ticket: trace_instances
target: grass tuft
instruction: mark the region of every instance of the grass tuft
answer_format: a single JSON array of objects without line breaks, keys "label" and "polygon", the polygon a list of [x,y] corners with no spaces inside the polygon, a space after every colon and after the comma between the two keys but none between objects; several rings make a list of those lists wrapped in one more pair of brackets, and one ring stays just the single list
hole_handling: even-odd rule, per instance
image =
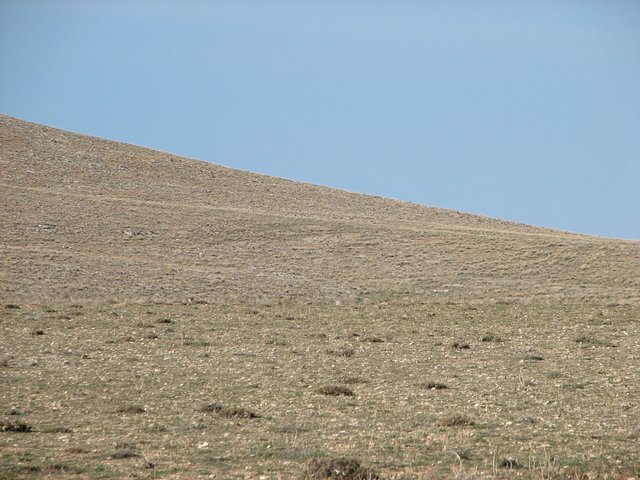
[{"label": "grass tuft", "polygon": [[458,427],[471,426],[475,425],[474,420],[469,417],[465,415],[456,414],[456,415],[449,416],[441,418],[438,422],[439,426],[450,427]]},{"label": "grass tuft", "polygon": [[223,405],[217,402],[213,402],[202,405],[198,410],[199,412],[204,413],[216,413],[221,411],[225,408],[224,407]]},{"label": "grass tuft", "polygon": [[337,350],[330,349],[326,351],[327,354],[334,355],[340,357],[353,357],[355,354],[355,350],[351,348],[344,348],[340,349],[335,349]]},{"label": "grass tuft", "polygon": [[7,421],[3,422],[0,431],[7,432],[32,432],[32,427],[26,423],[20,422]]},{"label": "grass tuft", "polygon": [[361,342],[376,343],[384,343],[384,339],[380,337],[374,336],[366,336],[360,339]]},{"label": "grass tuft", "polygon": [[487,334],[481,337],[481,339],[482,342],[502,342],[501,336],[500,338],[499,336],[492,334]]},{"label": "grass tuft", "polygon": [[320,387],[315,391],[319,394],[330,396],[355,396],[355,393],[350,389],[346,387],[339,385],[325,385]]},{"label": "grass tuft", "polygon": [[616,347],[613,343],[585,335],[581,335],[575,339],[576,343],[588,346],[595,346],[612,347]]},{"label": "grass tuft", "polygon": [[532,355],[527,355],[523,357],[524,360],[535,361],[540,361],[544,360],[544,357],[541,356],[536,354],[530,354]]},{"label": "grass tuft", "polygon": [[261,417],[257,414],[243,407],[236,407],[234,408],[223,408],[222,413],[226,416],[232,418],[240,418],[251,419]]},{"label": "grass tuft", "polygon": [[368,383],[368,380],[362,377],[358,376],[344,376],[339,379],[340,383],[347,385],[352,385],[359,384]]},{"label": "grass tuft", "polygon": [[499,468],[515,469],[520,467],[521,466],[518,460],[514,458],[509,457],[501,460],[499,464]]},{"label": "grass tuft", "polygon": [[218,402],[210,402],[200,407],[198,411],[202,413],[214,413],[231,418],[243,418],[247,419],[260,418],[260,415],[250,410],[243,407],[226,407]]},{"label": "grass tuft", "polygon": [[315,458],[307,461],[305,474],[303,478],[306,480],[325,480],[329,479],[352,480],[375,480],[380,478],[378,474],[372,470],[362,466],[358,460],[346,458],[335,458],[321,459]]},{"label": "grass tuft", "polygon": [[133,414],[138,414],[145,413],[146,411],[145,407],[141,405],[137,404],[131,404],[133,405],[128,405],[119,407],[117,411],[118,413]]},{"label": "grass tuft", "polygon": [[430,381],[432,382],[428,382],[418,385],[422,388],[424,388],[432,390],[441,390],[450,388],[446,385],[446,384]]}]

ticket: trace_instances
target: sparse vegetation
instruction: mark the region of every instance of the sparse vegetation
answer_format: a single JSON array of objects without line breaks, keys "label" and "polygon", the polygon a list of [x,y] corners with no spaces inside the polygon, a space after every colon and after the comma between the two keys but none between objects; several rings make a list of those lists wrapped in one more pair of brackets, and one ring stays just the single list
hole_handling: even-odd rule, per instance
[{"label": "sparse vegetation", "polygon": [[544,360],[544,357],[540,355],[534,354],[528,354],[530,355],[526,355],[522,358],[525,360],[534,361],[540,361]]},{"label": "sparse vegetation", "polygon": [[430,390],[442,390],[450,388],[445,384],[443,383],[436,382],[430,381],[432,382],[428,382],[420,384],[419,386]]},{"label": "sparse vegetation", "polygon": [[1,426],[1,430],[4,432],[32,432],[32,427],[26,423],[20,422],[8,421],[4,421]]},{"label": "sparse vegetation", "polygon": [[315,390],[318,394],[330,396],[355,396],[355,394],[350,388],[340,385],[325,385],[320,387]]},{"label": "sparse vegetation", "polygon": [[512,469],[518,468],[521,466],[519,461],[517,459],[510,457],[501,460],[499,464],[500,469],[501,468],[505,468]]},{"label": "sparse vegetation", "polygon": [[111,458],[116,459],[123,459],[136,458],[141,456],[137,449],[136,445],[130,442],[126,441],[120,441],[115,443],[115,452],[111,454]]},{"label": "sparse vegetation", "polygon": [[468,416],[459,414],[448,416],[441,418],[438,422],[439,425],[446,427],[458,427],[471,426],[475,425],[475,421]]},{"label": "sparse vegetation", "polygon": [[139,414],[144,413],[146,412],[146,408],[142,405],[136,404],[130,404],[132,405],[127,405],[119,407],[117,410],[118,413],[131,414]]},{"label": "sparse vegetation", "polygon": [[244,418],[251,419],[261,417],[256,413],[243,407],[227,407],[217,402],[211,402],[201,406],[198,411],[202,413],[215,413],[231,418]]},{"label": "sparse vegetation", "polygon": [[331,355],[339,357],[351,357],[355,355],[355,350],[352,348],[342,348],[338,349],[328,349],[327,352],[330,356]]},{"label": "sparse vegetation", "polygon": [[346,458],[315,458],[308,461],[304,477],[305,480],[375,480],[380,478],[375,472],[370,469],[363,467],[358,460]]},{"label": "sparse vegetation", "polygon": [[575,342],[587,346],[594,346],[611,347],[615,347],[614,343],[586,335],[581,335],[576,338]]},{"label": "sparse vegetation", "polygon": [[358,376],[344,376],[339,379],[340,384],[341,383],[347,385],[352,385],[359,384],[368,383],[368,380],[362,377]]},{"label": "sparse vegetation", "polygon": [[0,116],[0,163],[4,182],[0,191],[4,226],[0,231],[0,339],[0,397],[5,421],[0,436],[0,478],[170,478],[315,478],[352,472],[353,478],[507,480],[625,479],[638,477],[640,406],[636,385],[640,385],[637,356],[640,333],[640,244],[579,236],[247,174],[126,145],[63,133]]},{"label": "sparse vegetation", "polygon": [[481,341],[484,342],[502,342],[502,338],[499,336],[492,334],[486,334],[481,337]]}]

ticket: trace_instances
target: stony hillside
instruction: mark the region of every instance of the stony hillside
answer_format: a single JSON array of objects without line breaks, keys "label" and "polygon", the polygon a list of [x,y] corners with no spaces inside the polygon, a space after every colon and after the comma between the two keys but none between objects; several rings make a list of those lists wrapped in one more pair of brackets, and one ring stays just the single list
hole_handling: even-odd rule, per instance
[{"label": "stony hillside", "polygon": [[308,302],[467,302],[480,303],[578,300],[599,303],[633,304],[640,302],[640,242],[612,240],[564,233],[440,209],[352,193],[239,171],[143,148],[63,131],[0,115],[0,273],[0,302],[43,302],[269,302],[285,300]]}]

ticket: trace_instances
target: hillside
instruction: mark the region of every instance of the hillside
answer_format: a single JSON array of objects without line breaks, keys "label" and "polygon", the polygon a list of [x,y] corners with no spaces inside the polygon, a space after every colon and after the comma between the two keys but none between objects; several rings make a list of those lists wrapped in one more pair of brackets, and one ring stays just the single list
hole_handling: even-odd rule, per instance
[{"label": "hillside", "polygon": [[640,479],[640,242],[613,240],[566,233],[253,174],[0,116],[0,479],[111,479],[118,478],[278,480],[286,479],[399,480],[547,480]]},{"label": "hillside", "polygon": [[606,303],[637,303],[640,299],[640,242],[621,241],[568,234],[451,211],[347,192],[239,171],[130,145],[75,134],[2,116],[0,122],[1,269],[4,278],[0,293],[0,301],[50,302],[69,301],[183,302],[190,298],[210,302],[274,301],[281,299],[328,302],[359,302],[403,299],[488,302],[502,301],[573,300]]}]

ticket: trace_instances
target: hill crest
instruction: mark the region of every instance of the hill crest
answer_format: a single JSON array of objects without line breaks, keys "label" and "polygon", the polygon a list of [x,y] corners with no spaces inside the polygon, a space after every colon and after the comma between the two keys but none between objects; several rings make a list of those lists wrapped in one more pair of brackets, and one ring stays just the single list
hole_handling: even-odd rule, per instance
[{"label": "hill crest", "polygon": [[432,301],[467,301],[482,302],[579,301],[637,303],[640,297],[640,242],[604,239],[554,231],[464,213],[349,192],[241,171],[145,148],[72,133],[0,115],[0,156],[3,212],[2,259],[3,284],[0,297],[4,301],[52,302],[59,301],[184,301],[190,298],[211,302],[256,302],[286,300],[331,302]]}]

